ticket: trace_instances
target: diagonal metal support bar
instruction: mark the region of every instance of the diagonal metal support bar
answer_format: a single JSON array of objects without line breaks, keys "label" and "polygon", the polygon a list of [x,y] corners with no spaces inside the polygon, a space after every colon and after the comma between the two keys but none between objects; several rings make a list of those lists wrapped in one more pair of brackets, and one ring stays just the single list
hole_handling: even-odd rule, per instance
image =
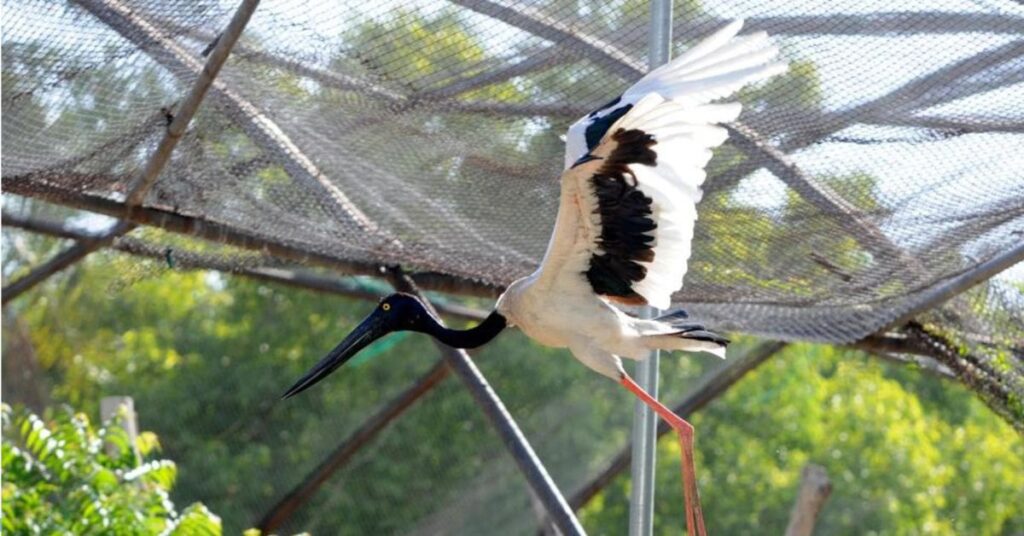
[{"label": "diagonal metal support bar", "polygon": [[[259,0],[242,0],[219,41],[210,54],[174,119],[165,132],[157,147],[148,159],[140,174],[133,179],[124,206],[126,212],[130,213],[139,206],[167,163],[174,148],[182,136],[224,63],[259,3]],[[3,289],[3,304],[15,298],[59,271],[82,259],[90,253],[108,244],[116,238],[133,230],[137,224],[122,220],[98,240],[76,244],[22,278]],[[116,2],[104,6],[104,10],[121,10],[131,13],[130,9]]]},{"label": "diagonal metal support bar", "polygon": [[[773,35],[825,35],[884,36],[918,34],[924,35],[966,33],[979,33],[1017,35],[1024,34],[1024,18],[995,13],[964,13],[933,11],[893,11],[861,14],[850,14],[830,13],[823,15],[784,15],[747,18],[749,28],[766,31]],[[695,27],[691,19],[677,23],[675,32],[683,34],[691,32]],[[727,19],[719,19],[718,25],[728,23]]]},{"label": "diagonal metal support bar", "polygon": [[943,284],[933,286],[923,292],[923,297],[911,308],[901,313],[890,325],[897,326],[904,324],[923,312],[936,307],[982,282],[1020,262],[1024,261],[1024,241],[1015,246],[949,279]]},{"label": "diagonal metal support bar", "polygon": [[[435,341],[446,362],[456,372],[501,438],[522,473],[558,528],[564,536],[585,534],[579,522],[536,454],[501,400],[465,351],[452,348]],[[396,268],[389,271],[388,278],[396,289],[423,298],[411,279]],[[429,302],[423,301],[429,309]]]},{"label": "diagonal metal support bar", "polygon": [[[325,276],[302,269],[296,269],[277,266],[283,261],[271,256],[266,256],[266,264],[255,266],[235,263],[216,256],[190,252],[184,255],[175,255],[177,269],[195,269],[214,270],[276,284],[370,301],[378,301],[386,295],[343,280],[336,277]],[[4,211],[1,224],[45,235],[88,243],[102,240],[105,235],[68,228],[58,222],[23,217]],[[167,250],[141,240],[123,236],[114,240],[106,247],[122,253],[162,261],[166,260]],[[462,320],[481,321],[487,316],[483,311],[454,303],[433,302],[434,306],[442,315]]]},{"label": "diagonal metal support bar", "polygon": [[[382,234],[380,230],[319,168],[277,124],[258,107],[225,84],[210,77],[207,90],[211,84],[216,101],[225,111],[260,148],[273,155],[285,168],[289,175],[311,192],[324,211],[340,222],[347,222],[368,236],[378,238],[394,246],[394,241]],[[74,0],[80,5],[119,34],[173,73],[193,73],[203,80],[215,53],[228,41],[228,51],[237,39],[237,34],[230,40],[226,30],[218,41],[205,66],[183,47],[162,32],[157,24],[148,20],[140,13],[125,6],[118,0]],[[243,5],[252,4],[253,11],[258,1],[247,0]]]},{"label": "diagonal metal support bar", "polygon": [[[250,250],[265,252],[274,256],[304,264],[314,264],[352,275],[381,276],[380,264],[375,262],[351,260],[339,256],[309,251],[300,244],[272,240],[253,232],[197,216],[184,215],[160,207],[137,207],[124,217],[133,223],[151,226],[171,232]],[[60,205],[114,217],[123,217],[126,211],[124,204],[99,195],[70,190],[61,184],[80,180],[67,172],[55,175],[34,173],[29,175],[4,177],[4,193],[17,194],[52,202]],[[496,297],[502,288],[497,284],[434,272],[419,272],[411,275],[419,286],[431,290],[486,297]]]},{"label": "diagonal metal support bar", "polygon": [[491,17],[572,50],[581,52],[612,72],[628,80],[637,78],[645,72],[647,66],[610,43],[583,33],[530,7],[522,6],[512,7],[488,0],[449,0],[454,4]]},{"label": "diagonal metal support bar", "polygon": [[133,224],[123,222],[114,225],[112,229],[91,239],[77,242],[41,265],[33,269],[29,273],[4,287],[2,291],[2,304],[6,304],[58,272],[76,263],[92,252],[108,244],[117,237],[134,228]]}]

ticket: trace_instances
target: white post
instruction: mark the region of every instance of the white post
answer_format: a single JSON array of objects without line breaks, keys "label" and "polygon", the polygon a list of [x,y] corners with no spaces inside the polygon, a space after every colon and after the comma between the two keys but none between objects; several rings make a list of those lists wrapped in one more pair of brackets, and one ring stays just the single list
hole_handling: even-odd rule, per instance
[{"label": "white post", "polygon": [[[634,406],[634,420],[632,432],[632,485],[629,528],[629,536],[650,536],[653,530],[653,517],[657,428],[657,415],[645,404],[638,399]],[[671,52],[672,30],[672,0],[652,0],[650,4],[649,61],[649,71],[669,61]],[[635,372],[636,380],[641,387],[654,397],[658,398],[658,369],[660,358],[658,351],[652,351],[646,360],[639,363]],[[644,317],[654,317],[658,311],[648,306],[644,311]]]},{"label": "white post", "polygon": [[790,520],[784,536],[811,536],[819,513],[832,490],[832,486],[825,467],[809,463],[804,466],[797,498],[792,510]]},{"label": "white post", "polygon": [[[141,457],[136,444],[136,439],[138,434],[137,415],[134,409],[134,402],[132,397],[126,396],[110,396],[101,398],[100,407],[101,422],[106,422],[111,420],[118,416],[121,411],[124,411],[124,418],[120,425],[124,428],[129,440],[137,462],[141,462]],[[109,455],[115,455],[113,444],[105,447]]]}]

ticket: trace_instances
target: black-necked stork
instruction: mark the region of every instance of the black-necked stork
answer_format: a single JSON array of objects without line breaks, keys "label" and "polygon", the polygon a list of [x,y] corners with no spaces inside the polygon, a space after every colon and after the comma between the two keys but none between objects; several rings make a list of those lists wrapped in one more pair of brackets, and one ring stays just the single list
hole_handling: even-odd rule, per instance
[{"label": "black-necked stork", "polygon": [[624,370],[619,356],[642,360],[654,349],[710,352],[724,358],[728,339],[688,319],[681,310],[651,319],[641,319],[622,310],[616,305],[669,307],[671,294],[681,288],[690,252],[697,205],[711,150],[726,140],[728,132],[715,124],[735,121],[741,110],[739,103],[707,104],[752,83],[785,71],[785,64],[776,61],[778,50],[763,32],[737,38],[742,22],[735,20],[676,59],[646,75],[622,95],[573,124],[567,132],[565,170],[561,177],[561,200],[553,234],[541,265],[533,274],[513,282],[499,298],[495,310],[480,324],[468,330],[453,330],[442,326],[416,297],[400,293],[384,298],[374,312],[284,395],[290,397],[312,386],[375,340],[391,332],[405,330],[426,333],[456,348],[475,348],[490,341],[507,326],[515,326],[540,344],[567,349],[588,367],[619,382],[667,421],[680,436],[688,533],[705,534],[693,462],[693,427],[639,387]]}]

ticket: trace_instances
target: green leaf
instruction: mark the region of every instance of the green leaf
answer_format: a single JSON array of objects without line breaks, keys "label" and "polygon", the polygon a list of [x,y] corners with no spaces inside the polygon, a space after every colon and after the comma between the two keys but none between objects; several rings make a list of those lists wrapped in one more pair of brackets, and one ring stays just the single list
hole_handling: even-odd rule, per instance
[{"label": "green leaf", "polygon": [[169,490],[173,487],[177,474],[177,469],[175,464],[168,460],[158,460],[147,462],[124,474],[125,481],[139,481],[159,486],[162,490]]},{"label": "green leaf", "polygon": [[220,518],[210,512],[200,503],[195,503],[186,508],[179,519],[173,525],[173,529],[168,533],[173,536],[219,536],[222,532],[221,523]]}]

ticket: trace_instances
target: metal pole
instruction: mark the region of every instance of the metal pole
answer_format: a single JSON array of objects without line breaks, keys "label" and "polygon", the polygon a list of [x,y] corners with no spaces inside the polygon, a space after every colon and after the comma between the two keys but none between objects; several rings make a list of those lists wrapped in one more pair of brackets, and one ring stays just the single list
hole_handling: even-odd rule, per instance
[{"label": "metal pole", "polygon": [[[657,415],[645,404],[638,399],[634,404],[632,463],[632,485],[629,526],[629,536],[649,536],[653,530],[653,520],[657,427]],[[650,4],[649,61],[649,71],[668,62],[671,54],[672,28],[672,0],[652,0]],[[658,371],[660,359],[659,351],[651,351],[647,359],[638,363],[635,373],[637,383],[653,397],[658,398]],[[655,316],[657,312],[654,308],[646,307],[643,315],[649,318]]]}]

